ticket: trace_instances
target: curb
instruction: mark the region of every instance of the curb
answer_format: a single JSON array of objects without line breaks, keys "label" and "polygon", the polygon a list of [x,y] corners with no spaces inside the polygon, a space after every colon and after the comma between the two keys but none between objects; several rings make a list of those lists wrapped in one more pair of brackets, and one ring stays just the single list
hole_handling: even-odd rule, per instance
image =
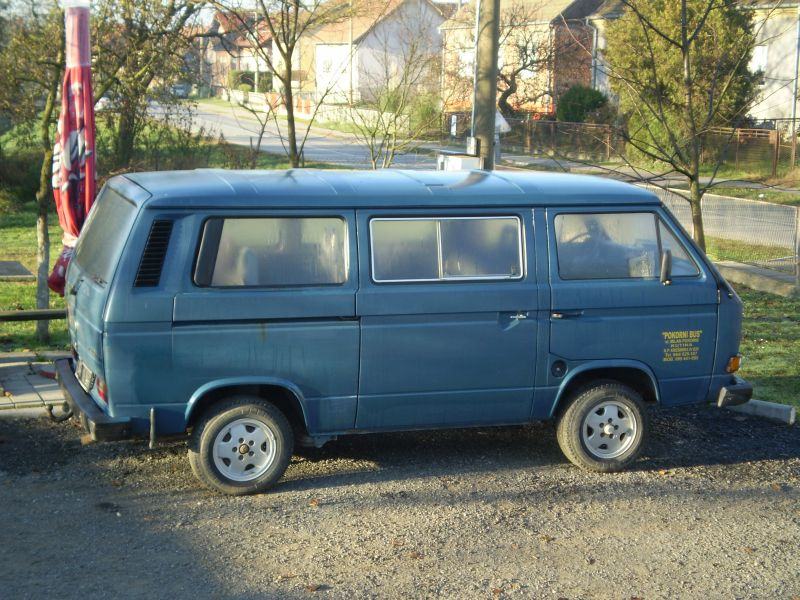
[{"label": "curb", "polygon": [[748,402],[741,405],[728,407],[729,410],[748,415],[760,417],[789,425],[793,425],[796,420],[796,409],[794,406],[752,399]]}]

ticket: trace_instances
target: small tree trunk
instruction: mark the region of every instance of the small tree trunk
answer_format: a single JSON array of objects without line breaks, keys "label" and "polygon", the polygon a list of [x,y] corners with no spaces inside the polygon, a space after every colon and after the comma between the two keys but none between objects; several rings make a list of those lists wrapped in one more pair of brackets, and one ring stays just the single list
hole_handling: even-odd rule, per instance
[{"label": "small tree trunk", "polygon": [[284,86],[284,102],[287,113],[287,129],[288,157],[291,165],[294,169],[300,167],[300,159],[297,144],[296,124],[294,115],[293,92],[291,85],[292,73],[291,60],[291,56],[284,58],[285,64],[284,73],[282,82]]},{"label": "small tree trunk", "polygon": [[[36,227],[37,237],[37,269],[36,308],[41,309],[49,308],[50,291],[48,285],[50,244],[48,226],[49,186],[45,183],[43,187],[41,183],[37,195],[37,201],[38,211]],[[36,338],[41,342],[47,342],[49,338],[49,321],[39,319],[36,323]],[[52,168],[52,152],[44,154],[42,172]]]},{"label": "small tree trunk", "polygon": [[700,188],[699,181],[693,179],[690,183],[690,203],[693,227],[693,237],[702,250],[705,252],[706,246],[702,213],[701,204],[703,193]]},{"label": "small tree trunk", "polygon": [[[37,273],[36,306],[39,310],[49,308],[50,291],[48,285],[50,244],[48,226],[48,210],[50,201],[53,154],[53,141],[51,137],[51,120],[54,112],[64,64],[64,48],[63,43],[59,48],[57,59],[57,67],[52,70],[45,106],[40,116],[39,129],[39,140],[42,151],[42,161],[40,170],[39,185],[36,195],[37,209]],[[39,320],[36,324],[36,338],[43,343],[49,341],[49,321]]]},{"label": "small tree trunk", "polygon": [[133,156],[136,124],[136,117],[132,109],[121,110],[119,117],[119,123],[117,133],[115,150],[117,165],[121,166],[123,165],[128,166]]}]

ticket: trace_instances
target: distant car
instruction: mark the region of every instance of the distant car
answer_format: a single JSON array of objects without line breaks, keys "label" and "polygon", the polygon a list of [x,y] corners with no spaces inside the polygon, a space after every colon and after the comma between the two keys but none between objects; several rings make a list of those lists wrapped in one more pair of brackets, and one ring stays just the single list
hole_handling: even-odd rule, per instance
[{"label": "distant car", "polygon": [[191,92],[191,85],[187,83],[177,83],[172,86],[171,90],[173,95],[178,98],[188,98]]},{"label": "distant car", "polygon": [[282,476],[295,445],[320,445],[341,435],[405,430],[522,424],[543,419],[556,421],[558,441],[568,460],[585,469],[606,472],[622,470],[638,457],[648,433],[647,405],[740,404],[749,401],[753,387],[737,377],[743,303],[654,193],[608,179],[539,173],[439,172],[332,172],[303,170],[261,172],[209,171],[137,173],[113,178],[103,189],[83,229],[67,273],[68,322],[74,358],[57,361],[56,369],[67,402],[95,439],[119,439],[133,435],[168,436],[190,432],[189,461],[198,479],[209,487],[231,495],[265,491]]}]

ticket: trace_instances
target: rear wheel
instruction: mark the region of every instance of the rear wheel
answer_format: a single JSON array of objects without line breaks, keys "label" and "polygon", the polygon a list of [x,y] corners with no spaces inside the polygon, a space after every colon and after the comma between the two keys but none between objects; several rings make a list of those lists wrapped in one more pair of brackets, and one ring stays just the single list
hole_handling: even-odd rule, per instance
[{"label": "rear wheel", "polygon": [[647,421],[642,398],[635,390],[621,383],[606,381],[596,383],[577,392],[559,418],[557,424],[557,439],[564,454],[573,464],[588,470],[603,472],[620,471],[636,460],[640,453],[647,435]]},{"label": "rear wheel", "polygon": [[226,494],[237,495],[251,494],[265,491],[277,482],[286,470],[293,450],[293,435],[291,426],[282,412],[273,405],[258,398],[247,396],[236,396],[211,407],[200,419],[193,429],[189,450],[189,460],[195,476],[207,487]]}]

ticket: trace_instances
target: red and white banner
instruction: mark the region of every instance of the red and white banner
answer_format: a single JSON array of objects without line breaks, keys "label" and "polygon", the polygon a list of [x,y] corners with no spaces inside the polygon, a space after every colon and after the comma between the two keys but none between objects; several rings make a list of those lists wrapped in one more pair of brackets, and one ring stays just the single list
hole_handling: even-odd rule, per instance
[{"label": "red and white banner", "polygon": [[91,78],[90,12],[88,0],[65,3],[66,66],[62,88],[61,109],[54,148],[52,186],[60,225],[63,230],[63,249],[48,279],[48,286],[55,292],[64,296],[65,274],[83,223],[94,201],[96,190],[95,159],[95,130],[94,105]]}]

